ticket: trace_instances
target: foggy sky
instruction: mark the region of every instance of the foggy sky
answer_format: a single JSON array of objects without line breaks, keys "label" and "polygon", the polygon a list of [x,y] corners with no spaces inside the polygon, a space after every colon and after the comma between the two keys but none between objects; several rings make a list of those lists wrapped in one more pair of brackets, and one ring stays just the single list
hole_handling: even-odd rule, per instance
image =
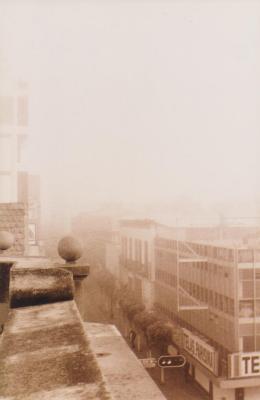
[{"label": "foggy sky", "polygon": [[187,196],[197,201],[208,202],[243,201],[252,200],[258,193],[257,153],[259,148],[260,64],[259,48],[260,32],[260,3],[247,1],[169,1],[165,2],[149,1],[61,1],[0,1],[1,57],[13,74],[28,81],[30,86],[30,136],[27,146],[27,166],[33,172],[39,172],[42,176],[45,209],[62,200],[62,206],[75,210],[82,209],[88,202],[125,201],[170,201],[177,196]]}]

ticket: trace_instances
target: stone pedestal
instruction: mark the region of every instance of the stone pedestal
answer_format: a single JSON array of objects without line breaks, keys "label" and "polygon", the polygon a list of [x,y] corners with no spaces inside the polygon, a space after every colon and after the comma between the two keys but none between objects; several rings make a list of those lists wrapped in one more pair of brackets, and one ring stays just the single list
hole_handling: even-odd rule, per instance
[{"label": "stone pedestal", "polygon": [[84,315],[84,296],[83,281],[89,274],[89,269],[90,269],[89,265],[82,265],[78,263],[70,263],[68,262],[64,264],[59,264],[57,265],[58,267],[66,270],[72,273],[73,276],[74,286],[75,291],[74,298],[78,307],[80,314],[83,319]]}]

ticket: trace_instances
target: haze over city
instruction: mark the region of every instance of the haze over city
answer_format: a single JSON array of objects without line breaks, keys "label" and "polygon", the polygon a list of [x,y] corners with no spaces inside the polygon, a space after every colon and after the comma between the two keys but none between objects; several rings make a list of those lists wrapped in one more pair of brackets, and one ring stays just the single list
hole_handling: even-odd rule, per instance
[{"label": "haze over city", "polygon": [[260,121],[260,1],[246,0],[0,0],[0,400],[94,399],[99,400],[260,400],[260,198],[259,175]]},{"label": "haze over city", "polygon": [[259,2],[203,1],[162,2],[92,1],[17,2],[2,1],[0,7],[1,45],[1,68],[29,83],[29,136],[25,153],[26,168],[41,175],[43,199],[42,207],[45,214],[54,207],[74,213],[103,203],[166,204],[191,202],[198,205],[196,213],[205,206],[220,213],[222,205],[228,204],[230,212],[238,204],[244,204],[245,215],[255,215],[258,186],[258,171],[260,84],[259,28],[260,6]]}]

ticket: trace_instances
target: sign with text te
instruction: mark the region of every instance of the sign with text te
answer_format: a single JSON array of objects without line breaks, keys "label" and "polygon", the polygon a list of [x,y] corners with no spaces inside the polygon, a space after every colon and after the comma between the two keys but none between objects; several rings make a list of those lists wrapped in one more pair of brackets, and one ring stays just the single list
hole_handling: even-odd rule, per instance
[{"label": "sign with text te", "polygon": [[229,376],[230,378],[239,377],[245,377],[260,376],[260,353],[258,352],[252,352],[250,353],[241,353],[231,354],[229,357]]}]

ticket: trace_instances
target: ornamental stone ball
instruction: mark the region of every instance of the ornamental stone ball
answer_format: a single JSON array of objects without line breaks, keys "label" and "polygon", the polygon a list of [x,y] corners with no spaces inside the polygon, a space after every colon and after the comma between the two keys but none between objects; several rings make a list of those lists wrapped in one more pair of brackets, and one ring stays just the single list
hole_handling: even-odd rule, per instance
[{"label": "ornamental stone ball", "polygon": [[5,231],[0,231],[0,251],[6,250],[10,248],[14,243],[15,239],[14,240],[14,236],[11,232]]},{"label": "ornamental stone ball", "polygon": [[59,241],[58,246],[58,252],[61,258],[62,258],[67,262],[74,262],[79,259],[82,255],[82,246],[80,242],[75,237],[71,236],[65,236]]}]

